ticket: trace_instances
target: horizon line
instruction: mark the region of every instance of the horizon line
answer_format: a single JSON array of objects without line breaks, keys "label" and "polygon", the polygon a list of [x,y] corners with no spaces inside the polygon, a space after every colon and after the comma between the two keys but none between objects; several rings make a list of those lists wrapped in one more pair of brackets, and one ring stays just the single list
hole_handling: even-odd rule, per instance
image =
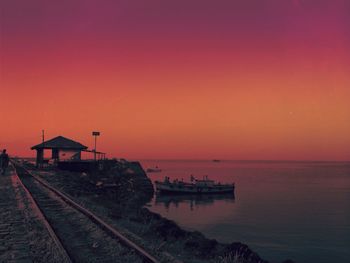
[{"label": "horizon line", "polygon": [[[350,160],[305,160],[299,159],[301,160],[293,159],[208,159],[184,158],[186,159],[180,158],[127,158],[119,157],[121,158],[114,157],[106,158],[108,159],[123,159],[130,160],[151,161],[207,161],[216,162],[214,161],[221,162],[273,162],[318,162],[320,163],[325,162],[350,162]],[[12,158],[34,159],[37,157],[12,156],[14,157]]]}]

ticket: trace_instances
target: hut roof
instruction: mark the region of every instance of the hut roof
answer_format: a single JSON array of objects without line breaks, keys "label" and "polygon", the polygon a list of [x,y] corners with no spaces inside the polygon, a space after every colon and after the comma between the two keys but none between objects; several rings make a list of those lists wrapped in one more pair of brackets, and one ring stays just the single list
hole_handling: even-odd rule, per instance
[{"label": "hut roof", "polygon": [[80,143],[64,137],[62,136],[58,136],[54,138],[39,144],[32,147],[31,146],[32,151],[34,149],[61,149],[80,150],[84,150],[88,148]]}]

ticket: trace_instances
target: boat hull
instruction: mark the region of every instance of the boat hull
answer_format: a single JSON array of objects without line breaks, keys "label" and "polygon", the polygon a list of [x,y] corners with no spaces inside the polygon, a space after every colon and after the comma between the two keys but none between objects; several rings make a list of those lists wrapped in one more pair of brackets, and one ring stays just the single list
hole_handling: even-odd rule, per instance
[{"label": "boat hull", "polygon": [[216,185],[209,187],[198,186],[190,184],[181,184],[165,183],[155,181],[156,189],[156,190],[161,193],[174,194],[212,194],[229,193],[233,193],[234,191],[234,185]]}]

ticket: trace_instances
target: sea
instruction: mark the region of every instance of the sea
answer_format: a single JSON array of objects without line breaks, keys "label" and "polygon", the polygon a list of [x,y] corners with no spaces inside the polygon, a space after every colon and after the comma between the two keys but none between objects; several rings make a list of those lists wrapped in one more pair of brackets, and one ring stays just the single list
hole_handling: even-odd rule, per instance
[{"label": "sea", "polygon": [[270,262],[281,262],[287,259],[300,263],[315,263],[350,262],[350,162],[313,162],[283,161],[223,161],[153,160],[142,160],[144,169],[158,167],[163,171],[156,173],[147,173],[152,181],[163,180],[165,176],[175,179],[189,181],[192,174],[198,179],[206,176],[222,183],[235,183],[235,190],[233,194],[211,195],[162,195],[156,194],[151,202],[147,205],[149,209],[173,221],[186,230],[202,232],[206,237],[226,243],[241,242],[246,244],[264,259]]}]

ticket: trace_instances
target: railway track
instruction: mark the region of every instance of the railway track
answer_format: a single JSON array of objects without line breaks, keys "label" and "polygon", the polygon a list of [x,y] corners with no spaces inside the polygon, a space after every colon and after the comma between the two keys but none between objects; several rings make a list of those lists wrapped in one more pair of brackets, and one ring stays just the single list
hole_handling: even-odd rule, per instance
[{"label": "railway track", "polygon": [[40,214],[44,223],[60,254],[62,258],[61,262],[143,262],[158,263],[159,261],[143,249],[125,237],[93,213],[82,207],[63,193],[49,185],[37,176],[18,163],[14,163],[16,168],[17,175],[23,186],[34,204],[33,208]]}]

